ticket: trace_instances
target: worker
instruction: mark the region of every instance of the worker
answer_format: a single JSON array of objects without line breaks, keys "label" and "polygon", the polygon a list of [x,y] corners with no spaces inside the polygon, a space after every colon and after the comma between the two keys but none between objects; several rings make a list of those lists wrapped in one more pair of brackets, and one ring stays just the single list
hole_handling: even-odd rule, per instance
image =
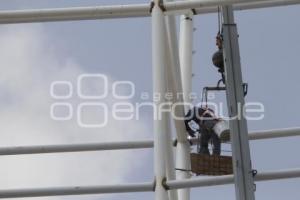
[{"label": "worker", "polygon": [[195,137],[197,133],[200,134],[200,149],[198,153],[203,154],[210,155],[209,151],[208,146],[209,141],[212,141],[213,147],[213,155],[220,155],[221,147],[221,141],[219,137],[212,128],[216,125],[217,121],[218,123],[218,118],[215,117],[212,109],[199,107],[193,107],[195,108],[189,110],[185,117],[185,123],[186,129],[188,133],[191,137]]},{"label": "worker", "polygon": [[212,59],[213,64],[218,68],[218,72],[220,72],[222,76],[222,80],[225,85],[225,78],[224,71],[225,73],[224,66],[223,49],[222,38],[222,34],[221,36],[220,32],[219,32],[216,37],[216,45],[218,48],[218,50],[213,54]]}]

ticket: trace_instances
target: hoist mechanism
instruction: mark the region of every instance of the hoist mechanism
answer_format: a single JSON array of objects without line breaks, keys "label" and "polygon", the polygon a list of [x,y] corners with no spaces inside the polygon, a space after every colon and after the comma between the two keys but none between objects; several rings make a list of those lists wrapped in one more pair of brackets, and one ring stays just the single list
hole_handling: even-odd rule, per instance
[{"label": "hoist mechanism", "polygon": [[[207,86],[203,88],[202,93],[201,107],[195,107],[188,112],[186,116],[185,122],[187,130],[190,136],[198,138],[196,153],[191,153],[191,171],[197,175],[227,175],[233,173],[232,158],[230,155],[221,155],[222,153],[221,144],[230,141],[230,134],[228,122],[216,116],[213,110],[208,107],[208,91],[226,91],[226,81],[224,65],[223,48],[223,41],[220,22],[221,22],[220,12],[218,10],[218,26],[219,30],[216,37],[216,45],[219,49],[212,55],[212,62],[215,67],[217,67],[218,71],[221,75],[221,79],[217,82],[217,86],[211,87]],[[210,142],[211,146],[211,153],[208,147]]]},{"label": "hoist mechanism", "polygon": [[225,84],[225,73],[224,66],[223,49],[223,41],[222,36],[220,32],[218,32],[216,38],[216,45],[218,48],[218,50],[214,53],[212,57],[212,61],[214,65],[214,66],[218,68],[218,71],[221,75],[221,79],[219,80],[217,85],[221,84],[220,83],[220,82],[224,82],[222,83]]},{"label": "hoist mechanism", "polygon": [[[207,90],[205,91],[212,90],[218,91],[222,90],[226,90],[226,83],[225,68],[223,52],[223,33],[222,35],[223,30],[221,30],[221,26],[222,18],[220,12],[220,7],[218,7],[218,32],[217,32],[215,45],[216,45],[218,49],[217,50],[213,55],[212,58],[212,62],[214,66],[218,69],[218,71],[221,75],[221,79],[217,82],[217,86],[215,87],[206,87]],[[248,91],[248,85],[247,83],[243,83],[243,88],[244,96],[246,96]],[[220,87],[221,82],[222,83],[224,84],[224,87]]]},{"label": "hoist mechanism", "polygon": [[[218,68],[218,71],[221,75],[221,79],[217,82],[217,86],[215,87],[204,87],[204,90],[207,91],[219,91],[226,90],[226,83],[225,70],[223,52],[223,37],[220,31],[217,33],[216,40],[216,45],[218,48],[218,50],[213,54],[212,59],[213,65]],[[246,96],[248,92],[248,85],[247,83],[243,83],[242,88],[243,86],[243,90],[244,96]],[[220,86],[221,84],[222,82],[224,86]]]}]

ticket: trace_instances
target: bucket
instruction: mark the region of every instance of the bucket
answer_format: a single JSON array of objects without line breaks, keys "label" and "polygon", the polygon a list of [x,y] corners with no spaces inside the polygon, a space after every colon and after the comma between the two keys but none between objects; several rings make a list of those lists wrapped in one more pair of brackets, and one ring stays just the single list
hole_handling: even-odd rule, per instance
[{"label": "bucket", "polygon": [[226,142],[230,141],[230,132],[228,122],[224,120],[219,120],[214,126],[213,128],[214,132],[218,135],[222,142]]}]

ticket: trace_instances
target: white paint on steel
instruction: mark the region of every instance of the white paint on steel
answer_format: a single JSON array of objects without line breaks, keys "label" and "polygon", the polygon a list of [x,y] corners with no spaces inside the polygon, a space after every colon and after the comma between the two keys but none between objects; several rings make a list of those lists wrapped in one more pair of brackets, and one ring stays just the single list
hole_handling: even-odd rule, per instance
[{"label": "white paint on steel", "polygon": [[267,139],[278,138],[285,137],[300,136],[300,129],[299,127],[296,127],[292,128],[276,129],[270,130],[266,130],[251,132],[248,136],[250,140],[256,140]]},{"label": "white paint on steel", "polygon": [[[57,153],[77,152],[94,151],[115,150],[130,149],[153,148],[153,140],[145,140],[143,141],[128,141],[118,142],[98,143],[76,144],[54,145],[27,146],[11,147],[0,147],[0,155],[11,155],[32,154]],[[289,128],[269,130],[255,131],[248,134],[249,140],[273,139],[285,137],[291,137],[300,136],[300,130],[299,126],[294,128]],[[190,140],[194,143],[192,144],[196,144],[197,140]]]},{"label": "white paint on steel", "polygon": [[[175,116],[183,118],[185,114],[183,102],[184,102],[182,94],[182,81],[180,64],[178,43],[175,17],[173,16],[166,16],[166,24],[167,28],[169,56],[170,60],[168,67],[169,84],[170,90],[173,95],[173,105],[175,105],[174,110]],[[182,120],[174,119],[174,122],[177,135],[176,158],[176,168],[185,169],[190,169],[190,146],[187,140],[187,137],[185,125]],[[176,171],[176,178],[181,179],[190,178],[189,173],[181,171]],[[189,199],[187,195],[185,195],[190,190],[187,189],[183,190],[178,190],[178,199],[183,199]],[[182,196],[184,194],[184,198]],[[182,193],[185,192],[185,194]]]},{"label": "white paint on steel", "polygon": [[102,186],[87,186],[65,187],[42,188],[29,189],[10,189],[0,190],[0,198],[14,198],[33,197],[54,196],[73,195],[94,194],[117,193],[140,192],[149,192],[153,190],[154,184],[153,182],[145,182],[147,183],[125,184],[104,185]]},{"label": "white paint on steel", "polygon": [[[197,187],[203,187],[221,185],[230,184],[234,183],[234,176],[232,175],[223,175],[225,176],[208,177],[210,178],[197,177],[192,179],[186,180],[182,180],[168,181],[167,184],[170,189],[188,188]],[[259,172],[255,177],[254,180],[258,182],[259,181],[266,181],[282,179],[296,178],[300,178],[300,168],[294,168],[296,169],[279,170],[263,172]]]},{"label": "white paint on steel", "polygon": [[[142,17],[150,17],[150,4],[132,4],[130,5],[99,6],[87,7],[59,8],[48,9],[14,10],[0,11],[0,24],[22,23],[45,22],[63,21],[80,20],[112,19],[117,18]],[[219,0],[207,1],[197,0],[190,3],[187,1],[177,3],[171,2],[165,3],[168,12],[177,11],[186,12],[186,9],[196,8],[198,14],[202,14],[214,12],[217,12],[216,5],[224,4],[225,0]],[[239,10],[252,9],[292,5],[299,4],[300,0],[264,0],[266,1],[258,0],[249,0],[241,2],[240,0],[228,0],[228,4],[235,3],[234,9]]]},{"label": "white paint on steel", "polygon": [[[253,9],[260,9],[273,7],[286,6],[299,4],[300,2],[299,0],[268,0],[266,1],[255,2],[257,1],[251,2],[244,2],[238,3],[233,5],[233,9],[236,11],[250,10]],[[197,14],[203,14],[219,12],[217,6],[213,6],[211,7],[200,8],[196,9]]]},{"label": "white paint on steel", "polygon": [[[178,142],[176,148],[176,168],[178,169],[189,170],[191,169],[190,164],[190,150],[189,152],[190,145],[188,142],[182,143],[184,142]],[[188,189],[182,189],[178,190],[178,199],[181,200],[189,200],[190,194],[190,190]],[[190,173],[187,171],[177,170],[176,172],[176,176],[177,180],[181,180],[188,179],[191,177]]]},{"label": "white paint on steel", "polygon": [[[67,187],[45,188],[38,188],[16,189],[10,189],[0,190],[0,198],[12,198],[31,197],[54,196],[72,195],[95,194],[116,193],[139,192],[148,192],[152,191],[154,185],[153,182],[144,182],[146,183],[124,184],[107,185],[97,186],[85,186]],[[197,177],[192,179],[178,180],[167,181],[166,184],[171,190],[183,188],[203,187],[220,185],[231,184],[235,181],[233,175],[226,175],[224,176],[211,177],[209,178]],[[263,181],[267,181],[283,179],[298,178],[300,177],[300,168],[293,168],[295,169],[278,170],[263,172],[259,172],[254,178],[256,182]]]},{"label": "white paint on steel", "polygon": [[[166,43],[167,49],[167,74],[168,88],[168,92],[173,94],[173,96],[176,96],[176,93],[182,91],[181,86],[181,82],[180,75],[176,74],[176,70],[180,70],[179,61],[177,38],[176,21],[175,16],[165,16],[166,31],[167,37]],[[169,146],[172,151],[171,165],[168,168],[172,168],[167,170],[167,180],[176,180],[176,175],[174,158],[173,143],[170,124],[169,120]],[[176,133],[177,138],[186,138],[182,129],[184,129],[182,120],[181,122],[173,119],[172,115],[170,113],[169,118],[170,121],[171,117],[174,121]],[[169,190],[169,196],[170,200],[178,200],[178,194],[177,190]],[[181,99],[176,99],[172,98],[172,105],[183,100]],[[180,107],[182,108],[176,109],[176,114],[183,111],[183,106]],[[166,160],[167,164],[170,159],[167,157]],[[164,1],[167,2],[168,0]],[[182,113],[181,116],[184,114]],[[170,152],[169,155],[170,157]]]},{"label": "white paint on steel", "polygon": [[186,10],[194,8],[197,9],[210,7],[217,6],[221,6],[237,4],[248,3],[253,3],[254,6],[256,2],[259,6],[259,4],[264,5],[264,3],[268,3],[268,4],[271,8],[273,4],[274,5],[276,6],[281,3],[284,5],[300,3],[299,1],[295,0],[290,2],[282,0],[281,2],[277,0],[242,0],[244,1],[238,0],[190,0],[186,1],[181,1],[171,2],[165,3],[166,10],[169,11]]},{"label": "white paint on steel", "polygon": [[[179,40],[180,42],[180,47],[179,51],[180,59],[181,73],[183,92],[184,102],[190,103],[191,102],[190,95],[192,91],[192,64],[193,58],[192,60],[193,48],[193,15],[194,14],[190,13],[189,14],[183,15],[180,16],[180,36]],[[187,112],[190,108],[186,106],[185,111]]]},{"label": "white paint on steel", "polygon": [[[182,86],[183,98],[185,103],[191,103],[189,96],[192,91],[192,67],[193,35],[193,24],[192,20],[194,16],[190,13],[185,15],[180,16],[180,24],[179,49],[180,63]],[[190,162],[190,147],[189,143],[185,142],[186,143],[177,142],[177,163],[176,167],[179,169],[184,169],[188,170],[191,169]],[[182,189],[178,190],[179,200],[190,200],[190,189],[186,188],[187,189]],[[187,179],[191,177],[188,171],[184,171],[178,170],[176,175],[178,180]],[[190,107],[186,105],[184,109],[186,114]],[[185,156],[182,158],[178,157],[180,156]],[[186,133],[186,130],[183,131]],[[178,152],[183,151],[185,152]]]},{"label": "white paint on steel", "polygon": [[152,148],[153,146],[153,140],[141,140],[139,141],[130,141],[114,142],[98,143],[76,144],[51,145],[46,145],[28,146],[6,147],[0,147],[0,155],[9,155],[30,154],[37,154],[50,153],[79,152],[92,151],[115,150],[119,150],[147,148]]},{"label": "white paint on steel", "polygon": [[[184,117],[185,114],[184,109],[182,91],[182,81],[180,64],[179,55],[177,34],[175,16],[166,16],[166,21],[168,40],[168,45],[170,62],[168,64],[169,88],[173,95],[173,105],[176,105],[174,110],[175,116],[180,117]],[[176,168],[185,169],[190,169],[190,148],[189,144],[187,140],[187,136],[185,126],[183,120],[174,119],[174,122],[177,135],[176,158]],[[176,178],[181,179],[190,178],[189,173],[181,171],[176,171]],[[183,199],[182,197],[183,191],[179,190],[178,193],[178,199]],[[190,199],[185,194],[184,199]],[[187,189],[183,190],[185,191],[190,191]]]},{"label": "white paint on steel", "polygon": [[239,118],[237,117],[239,112],[239,106],[244,107],[244,95],[242,85],[243,84],[241,68],[239,48],[237,28],[234,19],[234,15],[232,6],[223,6],[222,8],[223,22],[222,31],[223,37],[223,49],[226,83],[226,94],[228,113],[229,117],[233,120],[229,121],[233,163],[233,167],[235,183],[236,199],[239,200],[255,200],[254,189],[254,185],[253,181],[250,151],[248,137],[248,133],[247,122],[243,115]]},{"label": "white paint on steel", "polygon": [[0,11],[0,24],[11,23],[19,23],[42,22],[80,20],[102,19],[113,18],[136,17],[146,16],[150,16],[149,9],[149,4],[137,4],[133,5],[125,5],[103,6],[81,7],[62,8],[48,9],[21,10],[13,11]]},{"label": "white paint on steel", "polygon": [[[162,11],[158,4],[158,0],[156,0],[152,12],[152,54],[153,76],[153,93],[163,95],[167,92],[166,69],[166,63],[167,65],[166,56],[166,32],[164,16]],[[166,135],[168,130],[167,123],[167,119],[168,115],[166,112],[162,112],[160,117],[155,116],[154,123],[154,172],[156,181],[155,192],[155,200],[167,200],[168,196],[167,192],[162,184],[164,179],[166,178],[165,157],[166,152],[163,152],[168,144],[168,141],[166,141]],[[165,98],[160,98],[154,101],[155,106],[158,108],[165,102]]]},{"label": "white paint on steel", "polygon": [[[169,113],[167,120],[167,124],[168,128],[166,134],[166,140],[168,144],[167,145],[165,149],[165,153],[166,173],[167,180],[176,180],[175,164],[174,159],[173,142],[172,138],[171,125],[170,121],[171,117]],[[170,190],[169,192],[168,190],[169,200],[178,200],[178,195],[177,190]]]},{"label": "white paint on steel", "polygon": [[[170,61],[168,64],[169,87],[169,91],[172,92],[174,98],[172,98],[173,104],[177,104],[174,107],[174,114],[177,118],[181,118],[185,115],[183,102],[184,100],[181,94],[182,94],[182,83],[180,63],[179,58],[179,54],[176,30],[176,24],[175,17],[173,16],[168,16],[170,17],[166,17],[166,23],[168,39],[168,49],[169,54],[168,54]],[[185,125],[183,121],[183,120],[174,119],[178,142],[185,142],[187,141],[187,137]]]}]

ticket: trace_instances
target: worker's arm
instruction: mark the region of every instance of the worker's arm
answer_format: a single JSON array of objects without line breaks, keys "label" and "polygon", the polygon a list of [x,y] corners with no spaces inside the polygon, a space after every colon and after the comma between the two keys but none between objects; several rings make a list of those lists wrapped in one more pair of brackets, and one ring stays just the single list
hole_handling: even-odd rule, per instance
[{"label": "worker's arm", "polygon": [[198,131],[194,128],[196,127],[192,127],[192,123],[196,123],[194,119],[195,119],[195,114],[196,113],[192,112],[192,110],[189,110],[185,117],[184,123],[185,122],[186,129],[188,133],[191,137],[195,137],[195,133]]}]

